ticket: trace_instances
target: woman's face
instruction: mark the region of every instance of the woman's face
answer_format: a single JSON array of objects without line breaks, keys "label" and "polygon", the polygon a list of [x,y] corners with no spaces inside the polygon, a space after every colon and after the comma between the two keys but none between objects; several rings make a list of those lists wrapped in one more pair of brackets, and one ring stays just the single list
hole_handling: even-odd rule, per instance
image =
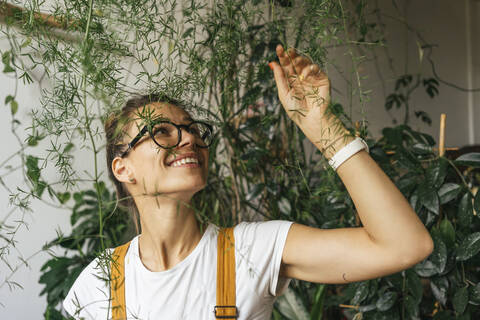
[{"label": "woman's face", "polygon": [[[209,153],[208,148],[200,148],[196,146],[197,137],[182,127],[181,132],[181,140],[177,147],[169,149],[164,149],[155,144],[148,133],[141,138],[124,158],[132,176],[136,180],[135,184],[129,186],[133,195],[138,194],[157,195],[161,193],[168,197],[173,197],[187,200],[197,192],[205,187],[208,173],[208,161]],[[152,117],[159,117],[177,124],[188,125],[193,121],[188,113],[179,107],[166,103],[151,103],[145,107],[153,111]],[[135,137],[145,124],[142,119],[138,119],[129,128],[129,136],[125,137],[126,143]],[[192,163],[180,164],[179,160],[185,157],[197,159],[198,164]]]}]

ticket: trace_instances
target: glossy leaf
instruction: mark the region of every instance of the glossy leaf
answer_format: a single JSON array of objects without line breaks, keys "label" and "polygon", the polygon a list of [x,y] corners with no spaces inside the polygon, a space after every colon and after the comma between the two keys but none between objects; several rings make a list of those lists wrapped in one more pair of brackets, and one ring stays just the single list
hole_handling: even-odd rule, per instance
[{"label": "glossy leaf", "polygon": [[447,173],[447,168],[448,162],[443,158],[439,158],[438,160],[434,162],[427,168],[425,177],[426,181],[426,184],[432,187],[432,189],[438,189],[443,183],[445,179],[445,177]]},{"label": "glossy leaf", "polygon": [[423,290],[421,280],[413,270],[409,269],[408,268],[405,272],[406,276],[406,282],[408,289],[408,291],[414,300],[415,304],[419,304],[422,298]]},{"label": "glossy leaf", "polygon": [[420,201],[424,207],[428,209],[430,211],[438,215],[440,203],[438,195],[436,191],[435,187],[427,182],[420,185],[418,189],[418,193]]},{"label": "glossy leaf", "polygon": [[448,247],[452,247],[455,243],[455,230],[453,226],[450,221],[446,218],[440,222],[439,229],[442,238],[447,246]]},{"label": "glossy leaf", "polygon": [[436,266],[431,260],[427,259],[425,259],[419,263],[414,266],[414,269],[417,274],[422,277],[430,277],[436,274],[437,274],[437,270],[438,270]]},{"label": "glossy leaf", "polygon": [[438,195],[440,200],[440,204],[444,204],[449,202],[457,197],[461,190],[461,186],[455,183],[446,183],[442,185],[438,191]]},{"label": "glossy leaf", "polygon": [[462,241],[457,250],[457,260],[460,261],[464,261],[469,259],[475,255],[480,251],[480,231],[469,235]]},{"label": "glossy leaf", "polygon": [[468,289],[465,285],[464,287],[459,288],[455,293],[452,300],[453,305],[457,314],[463,314],[468,303]]},{"label": "glossy leaf", "polygon": [[457,165],[469,166],[474,167],[480,167],[480,153],[468,153],[463,155],[462,155],[456,159],[454,163]]},{"label": "glossy leaf", "polygon": [[434,237],[434,250],[428,259],[432,262],[436,269],[437,273],[441,273],[444,271],[447,260],[447,248],[444,242],[438,237]]},{"label": "glossy leaf", "polygon": [[447,301],[447,294],[449,286],[448,280],[444,277],[435,277],[437,278],[432,278],[430,284],[432,292],[436,299],[444,306],[446,305]]},{"label": "glossy leaf", "polygon": [[363,281],[356,284],[355,287],[356,288],[354,296],[351,301],[352,304],[357,305],[355,304],[359,304],[363,301],[364,301],[368,294],[369,290],[369,288],[368,281]]},{"label": "glossy leaf", "polygon": [[419,315],[419,307],[414,298],[409,295],[408,294],[405,298],[404,302],[406,314],[406,319],[419,320],[420,320]]},{"label": "glossy leaf", "polygon": [[460,225],[465,227],[470,225],[472,221],[473,215],[472,198],[469,192],[468,192],[463,195],[463,196],[460,201],[458,211],[458,222]]},{"label": "glossy leaf", "polygon": [[376,308],[380,311],[386,311],[390,309],[394,305],[398,295],[397,294],[396,292],[385,292],[384,294],[380,296],[376,303]]},{"label": "glossy leaf", "polygon": [[302,302],[297,295],[293,292],[293,290],[289,288],[285,293],[277,299],[278,303],[277,303],[279,311],[286,317],[289,319],[295,320],[308,319],[308,313],[305,307]]}]

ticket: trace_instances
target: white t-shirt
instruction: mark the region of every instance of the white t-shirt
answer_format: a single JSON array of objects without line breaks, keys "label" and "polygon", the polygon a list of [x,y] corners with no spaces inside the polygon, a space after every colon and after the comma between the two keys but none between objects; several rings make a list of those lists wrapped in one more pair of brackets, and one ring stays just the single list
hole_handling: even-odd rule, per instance
[{"label": "white t-shirt", "polygon": [[[216,288],[217,242],[218,227],[210,223],[197,246],[186,258],[169,270],[158,272],[149,271],[139,259],[138,236],[133,239],[125,257],[125,292],[127,319],[155,320],[160,319],[189,319],[210,320],[215,319],[213,311],[216,304]],[[292,222],[279,220],[260,222],[243,222],[234,227],[236,272],[236,302],[239,320],[261,320],[270,319],[275,298],[285,292],[291,279],[279,276],[282,254],[287,235]],[[110,289],[105,271],[108,263],[96,257],[81,273],[73,285],[63,303],[65,310],[76,319],[111,319]]]}]

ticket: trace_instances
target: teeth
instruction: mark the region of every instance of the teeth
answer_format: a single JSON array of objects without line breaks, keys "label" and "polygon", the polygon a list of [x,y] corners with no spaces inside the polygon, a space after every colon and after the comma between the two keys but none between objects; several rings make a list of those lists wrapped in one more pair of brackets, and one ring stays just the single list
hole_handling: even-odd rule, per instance
[{"label": "teeth", "polygon": [[171,164],[171,166],[176,167],[180,166],[187,163],[194,163],[198,164],[198,160],[195,158],[183,158],[183,159],[175,161]]}]

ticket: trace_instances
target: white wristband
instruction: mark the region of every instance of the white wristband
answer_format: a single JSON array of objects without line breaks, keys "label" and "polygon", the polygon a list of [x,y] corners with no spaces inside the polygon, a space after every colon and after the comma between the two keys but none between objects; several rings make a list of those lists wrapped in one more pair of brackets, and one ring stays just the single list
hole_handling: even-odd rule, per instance
[{"label": "white wristband", "polygon": [[336,171],[339,166],[348,159],[355,154],[360,151],[364,149],[369,153],[369,149],[367,143],[361,138],[357,137],[351,142],[337,152],[332,157],[329,161],[330,166]]}]

